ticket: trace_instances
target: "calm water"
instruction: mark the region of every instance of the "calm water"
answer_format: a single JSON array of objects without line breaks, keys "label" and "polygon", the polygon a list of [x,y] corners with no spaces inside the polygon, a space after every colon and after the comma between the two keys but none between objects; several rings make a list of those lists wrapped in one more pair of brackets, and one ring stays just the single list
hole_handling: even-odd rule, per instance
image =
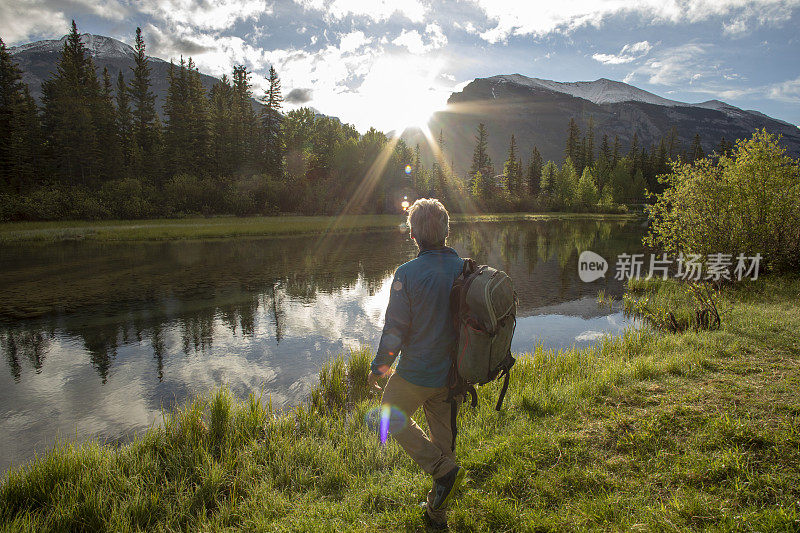
[{"label": "calm water", "polygon": [[[27,459],[51,445],[55,437],[123,439],[159,420],[162,405],[166,407],[225,383],[239,396],[262,389],[278,405],[292,405],[309,393],[325,360],[351,346],[378,344],[393,269],[416,255],[416,247],[400,229],[321,238],[307,237],[125,244],[69,243],[4,247],[0,260],[0,346],[5,367],[0,372],[0,472]],[[619,281],[603,279],[587,284],[577,278],[577,255],[588,248],[611,260],[617,253],[639,251],[642,229],[637,222],[570,221],[454,224],[449,242],[459,253],[502,268],[513,277],[521,303],[513,351],[526,352],[539,342],[554,348],[593,343],[605,332],[618,333],[629,324],[619,311],[598,307],[594,298],[600,289],[617,296],[623,292]]]}]

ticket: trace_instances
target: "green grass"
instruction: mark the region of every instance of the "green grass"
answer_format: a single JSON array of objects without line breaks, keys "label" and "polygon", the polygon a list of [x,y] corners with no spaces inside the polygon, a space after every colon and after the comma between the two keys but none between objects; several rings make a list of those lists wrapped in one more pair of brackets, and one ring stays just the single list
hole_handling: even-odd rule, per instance
[{"label": "green grass", "polygon": [[[0,223],[0,244],[78,240],[109,241],[136,241],[221,238],[245,236],[271,236],[313,234],[324,232],[342,233],[357,230],[387,230],[396,228],[405,221],[403,214],[389,215],[350,215],[338,217],[321,216],[230,217],[167,219],[123,221],[69,221]],[[512,214],[456,215],[452,217],[452,223],[512,220],[583,219],[626,220],[634,215],[585,214],[579,213]]]},{"label": "green grass", "polygon": [[[670,334],[631,330],[619,339],[604,339],[596,348],[555,353],[540,348],[522,356],[514,370],[503,413],[493,411],[498,384],[482,387],[478,409],[461,409],[457,456],[468,472],[465,488],[450,510],[451,529],[458,531],[631,530],[725,530],[784,531],[800,529],[800,314],[800,279],[784,277],[745,282],[725,288],[720,297],[726,307],[721,329]],[[393,441],[381,448],[376,435],[365,428],[364,417],[378,403],[363,384],[371,353],[363,349],[327,364],[310,399],[289,412],[279,413],[254,396],[239,402],[223,389],[167,414],[165,423],[117,450],[94,443],[63,443],[39,459],[9,473],[0,487],[0,527],[10,530],[53,531],[75,530],[154,531],[201,530],[254,531],[420,531],[423,523],[417,506],[431,483]],[[654,294],[676,290],[671,284],[653,283],[636,289]]]}]

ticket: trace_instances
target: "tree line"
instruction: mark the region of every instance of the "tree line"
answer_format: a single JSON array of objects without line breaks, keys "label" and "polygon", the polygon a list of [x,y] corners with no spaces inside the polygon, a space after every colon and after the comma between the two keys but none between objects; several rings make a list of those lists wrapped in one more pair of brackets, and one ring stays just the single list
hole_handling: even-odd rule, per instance
[{"label": "tree line", "polygon": [[[484,123],[478,125],[475,137],[476,142],[468,178],[468,189],[475,201],[495,210],[569,210],[610,211],[620,210],[622,205],[645,203],[649,193],[661,193],[663,186],[658,177],[671,172],[673,162],[680,161],[692,163],[706,158],[699,133],[695,135],[688,150],[682,149],[676,127],[649,148],[641,144],[635,132],[627,150],[623,150],[618,135],[611,141],[605,133],[596,149],[594,120],[590,115],[584,134],[573,117],[568,122],[563,164],[559,165],[552,161],[544,162],[536,145],[532,147],[526,164],[523,160],[515,136],[511,134],[506,157],[498,174],[488,153],[488,134]],[[722,138],[713,156],[729,155],[734,144]]]},{"label": "tree line", "polygon": [[[283,114],[280,80],[274,66],[269,69],[268,88],[260,98],[263,107],[254,106],[251,75],[244,66],[234,66],[231,78],[226,75],[207,92],[202,85],[199,71],[190,58],[170,67],[163,123],[157,111],[142,30],[136,29],[134,65],[126,77],[121,71],[114,81],[106,68],[98,73],[73,21],[54,73],[43,84],[41,106],[37,106],[4,44],[0,39],[0,130],[0,219],[141,218],[202,213],[248,215],[296,212],[307,214],[334,214],[346,208],[351,212],[380,212],[399,209],[395,191],[407,190],[409,179],[405,169],[413,154],[403,142],[393,142],[374,128],[362,135],[352,126],[303,108]],[[356,206],[349,201],[356,195],[360,200]]]},{"label": "tree line", "polygon": [[467,177],[455,176],[443,155],[446,145],[444,131],[439,131],[432,163],[423,163],[418,144],[412,149],[401,139],[391,139],[373,127],[362,136],[353,126],[303,107],[283,114],[280,78],[273,66],[269,70],[267,90],[259,99],[263,105],[254,107],[251,74],[244,66],[236,66],[207,92],[201,83],[200,73],[191,58],[170,65],[163,123],[157,111],[142,29],[136,28],[134,67],[113,79],[106,68],[99,74],[73,22],[54,73],[43,84],[41,106],[36,104],[1,38],[0,49],[0,220],[27,220],[172,217],[193,214],[259,215],[286,212],[311,214],[398,212],[403,197],[438,196],[455,210],[617,210],[620,204],[642,202],[645,190],[659,187],[655,176],[669,171],[669,161],[679,155],[690,161],[704,157],[698,135],[688,153],[680,152],[676,130],[648,151],[634,138],[629,150],[623,154],[617,137],[612,144],[605,134],[596,151],[592,120],[583,135],[573,118],[569,125],[563,165],[543,161],[535,145],[525,165],[513,134],[501,172],[496,174],[488,153],[488,136],[482,123],[478,128],[472,167]]}]

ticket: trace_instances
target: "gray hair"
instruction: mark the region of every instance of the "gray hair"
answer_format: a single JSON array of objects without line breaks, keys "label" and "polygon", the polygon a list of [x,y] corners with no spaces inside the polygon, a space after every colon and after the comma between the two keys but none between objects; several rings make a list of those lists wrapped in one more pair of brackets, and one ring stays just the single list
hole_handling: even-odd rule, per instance
[{"label": "gray hair", "polygon": [[449,215],[443,204],[437,199],[433,199],[421,198],[416,200],[408,209],[407,223],[412,232],[414,237],[418,244],[432,246],[443,246],[449,233]]}]

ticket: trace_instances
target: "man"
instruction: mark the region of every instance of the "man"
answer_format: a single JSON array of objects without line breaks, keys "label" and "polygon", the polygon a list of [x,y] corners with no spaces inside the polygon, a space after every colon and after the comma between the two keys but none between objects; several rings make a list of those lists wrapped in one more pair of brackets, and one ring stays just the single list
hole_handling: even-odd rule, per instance
[{"label": "man", "polygon": [[[408,210],[408,224],[410,232],[420,251],[416,258],[400,266],[396,271],[390,292],[383,331],[376,357],[372,363],[368,381],[373,390],[382,390],[376,381],[382,377],[391,376],[383,391],[382,406],[390,406],[389,432],[417,464],[433,478],[433,487],[422,505],[425,509],[424,520],[432,529],[447,529],[446,508],[464,478],[465,471],[455,463],[451,426],[451,405],[448,401],[448,375],[451,363],[451,352],[457,340],[449,305],[450,288],[463,268],[463,261],[453,249],[445,246],[449,230],[449,214],[437,199],[418,199]],[[410,418],[421,405],[423,407],[430,432],[430,437]],[[400,358],[395,373],[390,367],[399,354]]]}]

